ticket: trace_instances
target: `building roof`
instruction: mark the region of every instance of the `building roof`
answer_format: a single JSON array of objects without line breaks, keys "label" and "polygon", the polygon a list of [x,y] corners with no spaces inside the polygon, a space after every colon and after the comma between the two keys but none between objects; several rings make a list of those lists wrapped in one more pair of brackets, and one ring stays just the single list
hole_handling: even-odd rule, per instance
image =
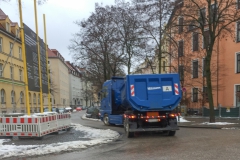
[{"label": "building roof", "polygon": [[75,71],[76,71],[73,67],[69,61],[65,61],[66,64],[70,70]]},{"label": "building roof", "polygon": [[15,22],[10,21],[11,26],[14,26],[19,25],[17,24],[19,23]]},{"label": "building roof", "polygon": [[56,55],[54,52],[51,52],[53,51],[48,48],[48,57],[57,57],[57,53]]},{"label": "building roof", "polygon": [[3,12],[1,8],[0,9],[0,21],[2,19],[6,19],[8,16]]}]

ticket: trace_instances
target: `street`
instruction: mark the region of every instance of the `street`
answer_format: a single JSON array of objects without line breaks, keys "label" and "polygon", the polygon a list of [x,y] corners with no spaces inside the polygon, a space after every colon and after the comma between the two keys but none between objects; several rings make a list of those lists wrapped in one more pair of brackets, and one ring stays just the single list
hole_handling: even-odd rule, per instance
[{"label": "street", "polygon": [[86,125],[97,128],[102,128],[106,129],[109,128],[116,131],[120,132],[121,136],[117,141],[102,145],[95,146],[90,148],[73,152],[61,153],[57,153],[43,156],[27,158],[15,158],[14,160],[61,160],[61,159],[76,160],[82,159],[89,160],[97,160],[95,159],[108,160],[137,159],[144,160],[142,159],[164,160],[175,159],[188,160],[198,160],[205,159],[203,160],[214,159],[222,160],[231,159],[239,159],[240,154],[238,150],[240,147],[240,131],[238,130],[209,129],[191,128],[182,128],[178,131],[174,137],[170,137],[157,133],[141,133],[137,134],[134,138],[129,139],[124,136],[124,132],[122,127],[118,126],[109,126],[111,127],[104,126],[102,122],[98,121],[84,120],[80,119],[81,115],[86,111],[81,111],[81,112],[72,114],[72,122],[81,124]]}]

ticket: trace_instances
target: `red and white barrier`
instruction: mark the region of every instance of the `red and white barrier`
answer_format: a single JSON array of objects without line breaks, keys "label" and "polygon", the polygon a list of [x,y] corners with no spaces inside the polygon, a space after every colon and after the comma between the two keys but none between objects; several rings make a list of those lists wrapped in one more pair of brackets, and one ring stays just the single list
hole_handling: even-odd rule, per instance
[{"label": "red and white barrier", "polygon": [[10,136],[39,137],[55,132],[58,132],[59,130],[66,129],[70,128],[71,122],[70,118],[70,114],[66,113],[67,114],[37,114],[32,116],[16,117],[0,117],[0,136]]}]

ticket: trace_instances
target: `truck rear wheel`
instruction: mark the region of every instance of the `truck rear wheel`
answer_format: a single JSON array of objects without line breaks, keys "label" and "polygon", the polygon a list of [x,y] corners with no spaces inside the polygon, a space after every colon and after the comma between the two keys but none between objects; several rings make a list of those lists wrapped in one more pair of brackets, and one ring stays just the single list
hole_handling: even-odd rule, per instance
[{"label": "truck rear wheel", "polygon": [[105,114],[103,118],[103,120],[104,124],[108,126],[109,124],[110,126],[109,122],[109,118],[107,114]]},{"label": "truck rear wheel", "polygon": [[129,125],[128,122],[125,126],[125,131],[128,138],[130,138],[134,137],[134,132],[129,132]]},{"label": "truck rear wheel", "polygon": [[168,134],[168,136],[174,136],[176,132],[177,131],[169,131]]}]

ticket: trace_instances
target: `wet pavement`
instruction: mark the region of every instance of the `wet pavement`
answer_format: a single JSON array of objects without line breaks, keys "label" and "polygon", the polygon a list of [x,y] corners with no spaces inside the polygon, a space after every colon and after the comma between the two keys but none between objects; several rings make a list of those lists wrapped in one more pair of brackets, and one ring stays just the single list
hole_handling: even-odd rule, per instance
[{"label": "wet pavement", "polygon": [[[52,134],[44,136],[42,140],[40,140],[32,138],[24,138],[20,139],[17,137],[12,137],[14,138],[9,137],[11,140],[7,142],[4,142],[4,144],[25,145],[34,145],[49,144],[61,142],[77,141],[78,140],[87,141],[90,139],[88,138],[83,138],[86,133],[75,130],[73,125],[70,131],[61,131],[57,134]],[[209,117],[190,116],[184,117],[183,118],[189,122],[184,122],[178,121],[178,125],[181,129],[181,127],[190,128],[199,128],[218,129],[240,129],[240,122],[239,118],[216,118],[216,122],[221,122],[220,124],[218,123],[214,124],[214,123],[209,124]],[[0,139],[7,139],[7,137],[0,137]],[[81,118],[84,122],[84,120],[89,121],[89,119],[87,119]],[[74,116],[79,116],[79,120],[80,118],[80,116],[76,114],[78,113],[72,113],[77,115]]]}]

